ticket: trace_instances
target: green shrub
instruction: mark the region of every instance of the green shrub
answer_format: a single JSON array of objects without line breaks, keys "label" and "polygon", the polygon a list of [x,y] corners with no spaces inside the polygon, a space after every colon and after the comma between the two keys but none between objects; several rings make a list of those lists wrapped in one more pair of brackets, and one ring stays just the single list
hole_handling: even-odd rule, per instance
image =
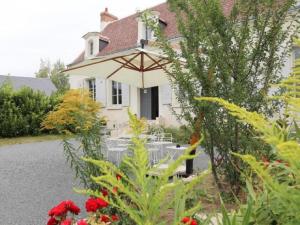
[{"label": "green shrub", "polygon": [[[255,186],[248,184],[249,196],[254,202],[251,212],[251,223],[246,224],[265,225],[274,225],[278,224],[293,225],[300,224],[300,188],[300,144],[299,146],[300,131],[298,125],[300,123],[299,119],[300,109],[300,69],[300,59],[296,63],[296,67],[292,76],[282,82],[279,86],[287,91],[281,96],[272,97],[286,104],[285,114],[288,119],[285,125],[276,121],[272,121],[255,112],[250,112],[245,109],[221,99],[205,97],[198,99],[217,103],[227,109],[231,115],[236,117],[241,121],[248,124],[255,129],[259,137],[272,148],[275,158],[268,158],[260,159],[256,158],[252,155],[243,155],[234,153],[235,156],[240,158],[249,165],[256,175],[255,177]],[[240,223],[228,223],[223,224],[242,224]],[[242,213],[242,218],[246,215]],[[227,215],[226,211],[223,215]]]},{"label": "green shrub", "polygon": [[28,87],[24,87],[19,90],[14,91],[12,87],[9,83],[4,83],[0,88],[0,137],[13,137],[31,135],[36,135],[41,134],[40,126],[43,119],[48,112],[52,110],[59,100],[58,96],[52,95],[50,97],[39,91],[34,91]]}]

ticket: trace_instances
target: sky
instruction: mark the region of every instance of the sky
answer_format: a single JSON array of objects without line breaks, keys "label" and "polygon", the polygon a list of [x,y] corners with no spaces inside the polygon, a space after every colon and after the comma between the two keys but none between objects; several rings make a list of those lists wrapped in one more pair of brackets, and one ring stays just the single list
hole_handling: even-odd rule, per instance
[{"label": "sky", "polygon": [[120,18],[130,15],[140,10],[165,2],[165,0],[1,0],[0,7],[0,75],[24,76],[33,77],[38,70],[40,65],[40,58],[49,59],[52,64],[59,59],[68,64],[74,60],[82,51],[84,47],[84,41],[81,37],[86,33],[90,31],[99,31],[100,27],[100,13],[107,7],[110,13]]}]

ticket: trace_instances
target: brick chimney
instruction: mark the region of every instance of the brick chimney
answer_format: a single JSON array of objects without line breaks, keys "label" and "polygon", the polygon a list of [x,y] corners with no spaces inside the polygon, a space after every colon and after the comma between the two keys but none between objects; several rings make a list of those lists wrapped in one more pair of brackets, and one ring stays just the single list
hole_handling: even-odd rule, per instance
[{"label": "brick chimney", "polygon": [[100,17],[100,31],[101,31],[110,23],[119,19],[117,17],[113,15],[108,12],[108,7],[107,9],[106,7],[104,12],[101,12]]}]

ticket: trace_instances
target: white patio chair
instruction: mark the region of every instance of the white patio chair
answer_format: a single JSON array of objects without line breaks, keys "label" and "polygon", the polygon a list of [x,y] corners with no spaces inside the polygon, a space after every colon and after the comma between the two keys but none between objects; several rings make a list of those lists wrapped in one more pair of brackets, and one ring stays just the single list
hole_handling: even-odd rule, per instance
[{"label": "white patio chair", "polygon": [[127,148],[116,147],[114,148],[108,148],[108,152],[107,150],[108,156],[108,160],[113,163],[117,165],[118,166],[120,166],[120,164],[124,155],[125,153],[126,155],[127,149]]}]

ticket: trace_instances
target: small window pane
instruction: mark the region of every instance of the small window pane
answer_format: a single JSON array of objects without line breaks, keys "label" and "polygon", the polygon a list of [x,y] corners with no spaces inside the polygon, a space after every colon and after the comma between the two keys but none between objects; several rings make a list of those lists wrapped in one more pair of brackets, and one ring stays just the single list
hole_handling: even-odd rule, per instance
[{"label": "small window pane", "polygon": [[114,86],[112,89],[112,93],[113,95],[117,95],[117,90]]},{"label": "small window pane", "polygon": [[122,84],[119,82],[112,81],[112,104],[115,105],[121,105],[122,103]]},{"label": "small window pane", "polygon": [[93,42],[90,42],[90,55],[93,55],[93,51],[94,45],[93,47]]},{"label": "small window pane", "polygon": [[117,96],[112,96],[112,104],[116,105],[117,104],[118,104],[117,100]]},{"label": "small window pane", "polygon": [[90,79],[92,80],[88,80],[88,84],[90,96],[93,100],[96,100],[96,86],[95,79]]},{"label": "small window pane", "polygon": [[119,83],[118,90],[118,94],[121,95],[122,95],[122,87],[121,83]]}]

